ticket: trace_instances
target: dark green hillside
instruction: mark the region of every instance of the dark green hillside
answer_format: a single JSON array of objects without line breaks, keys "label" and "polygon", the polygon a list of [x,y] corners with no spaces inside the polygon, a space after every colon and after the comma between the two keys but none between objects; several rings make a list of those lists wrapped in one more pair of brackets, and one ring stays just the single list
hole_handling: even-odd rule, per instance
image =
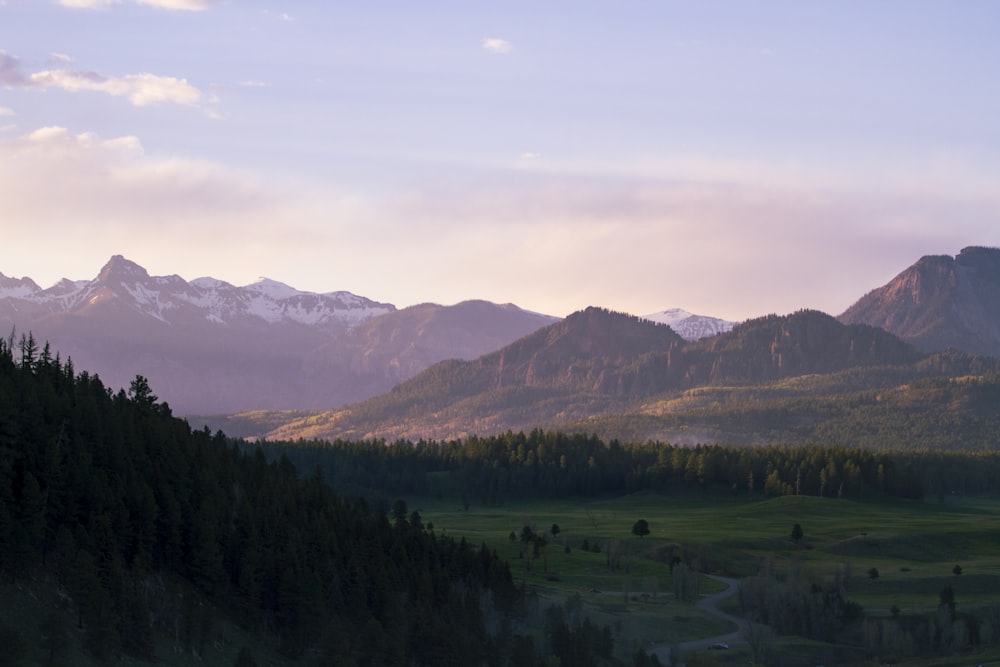
[{"label": "dark green hillside", "polygon": [[495,634],[519,600],[508,568],[492,552],[438,535],[422,525],[420,516],[397,502],[391,517],[360,502],[336,497],[317,475],[301,478],[287,458],[268,462],[260,452],[242,452],[220,435],[192,430],[153,395],[144,379],[137,377],[129,392],[110,393],[96,376],[82,373],[23,338],[16,356],[9,342],[0,343],[0,576],[17,590],[50,590],[53,602],[35,618],[0,605],[0,619],[18,619],[19,627],[0,627],[20,655],[4,654],[4,664],[42,663],[42,645],[60,662],[77,662],[76,655],[107,663],[125,655],[152,661],[179,655],[217,663],[231,636],[220,631],[234,621],[285,656],[322,664],[503,664],[518,639],[510,632]]},{"label": "dark green hillside", "polygon": [[685,349],[689,367],[686,372],[691,384],[762,383],[800,375],[836,372],[848,368],[876,365],[896,365],[914,362],[920,357],[913,348],[883,330],[865,325],[842,325],[835,318],[818,311],[805,310],[781,317],[773,315],[744,322],[725,334],[693,343]]}]

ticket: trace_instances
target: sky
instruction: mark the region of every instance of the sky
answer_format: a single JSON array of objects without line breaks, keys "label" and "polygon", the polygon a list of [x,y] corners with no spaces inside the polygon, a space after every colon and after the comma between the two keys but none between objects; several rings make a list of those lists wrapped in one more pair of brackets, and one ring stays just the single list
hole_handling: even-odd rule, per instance
[{"label": "sky", "polygon": [[834,2],[715,0],[329,2],[282,0],[0,0],[0,272],[48,286],[63,278],[92,279],[112,255],[123,254],[155,275],[210,276],[243,286],[265,276],[311,292],[346,291],[399,306],[483,299],[559,316],[593,305],[641,315],[673,307],[733,320],[812,307],[835,315],[927,254],[954,255],[969,245],[1000,246],[1000,39],[1000,3],[991,1],[841,0]]}]

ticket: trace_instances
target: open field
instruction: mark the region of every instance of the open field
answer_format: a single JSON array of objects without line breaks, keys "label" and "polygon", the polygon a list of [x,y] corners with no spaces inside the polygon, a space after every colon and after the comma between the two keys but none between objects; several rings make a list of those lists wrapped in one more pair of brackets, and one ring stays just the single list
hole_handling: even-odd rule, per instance
[{"label": "open field", "polygon": [[[546,600],[560,601],[577,594],[595,622],[611,625],[620,637],[619,650],[688,641],[733,631],[731,624],[697,611],[692,603],[674,600],[669,559],[678,555],[698,571],[740,577],[756,574],[766,566],[781,575],[794,571],[815,581],[831,581],[835,574],[848,577],[847,597],[861,604],[870,616],[888,616],[894,607],[906,614],[930,613],[937,607],[941,590],[950,585],[959,610],[981,609],[1000,601],[1000,499],[948,497],[942,502],[875,500],[865,502],[800,496],[766,499],[720,493],[669,495],[642,493],[616,498],[574,501],[559,500],[510,503],[500,507],[471,506],[466,510],[455,503],[419,498],[406,499],[437,532],[485,543],[509,560],[515,577]],[[554,523],[560,528],[552,541],[531,564],[523,556],[519,537],[524,525],[545,533]],[[651,533],[641,539],[630,532],[637,519],[647,519]],[[717,583],[702,577],[701,594],[719,589]],[[803,538],[797,543],[790,536],[796,522],[803,528]],[[716,655],[723,664],[740,652],[734,650]],[[739,614],[738,601],[731,599],[722,608]],[[781,638],[790,648],[798,640]],[[878,578],[870,577],[871,568],[878,569]],[[961,576],[952,572],[959,564]]]}]

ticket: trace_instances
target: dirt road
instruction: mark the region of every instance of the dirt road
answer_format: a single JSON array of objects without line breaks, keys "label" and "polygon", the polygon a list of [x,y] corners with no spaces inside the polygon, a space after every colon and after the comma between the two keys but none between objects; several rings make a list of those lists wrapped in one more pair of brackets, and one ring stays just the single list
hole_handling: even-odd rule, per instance
[{"label": "dirt road", "polygon": [[[744,638],[748,625],[746,620],[722,611],[717,607],[720,602],[738,593],[740,584],[739,580],[715,575],[706,575],[715,580],[726,584],[727,588],[722,591],[704,597],[695,604],[697,608],[707,613],[731,622],[737,627],[734,631],[726,634],[693,641],[683,642],[677,645],[681,654],[708,649],[716,644],[723,643],[731,646],[745,642]],[[650,651],[651,655],[656,655],[662,665],[670,664],[670,646],[662,646]]]}]

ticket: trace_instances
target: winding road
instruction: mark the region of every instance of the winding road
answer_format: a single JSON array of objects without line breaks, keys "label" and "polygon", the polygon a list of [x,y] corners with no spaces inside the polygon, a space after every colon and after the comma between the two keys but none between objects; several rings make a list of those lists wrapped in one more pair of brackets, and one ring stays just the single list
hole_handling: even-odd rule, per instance
[{"label": "winding road", "polygon": [[[738,643],[743,643],[748,624],[745,619],[727,613],[717,608],[720,602],[738,593],[740,584],[737,579],[713,575],[706,575],[711,578],[727,585],[726,589],[703,598],[696,603],[696,608],[735,624],[737,629],[733,632],[708,638],[680,643],[676,645],[682,654],[692,651],[698,651],[707,649],[718,643],[725,643],[731,646]],[[650,651],[650,655],[655,655],[662,665],[670,665],[670,645],[658,647]]]}]

